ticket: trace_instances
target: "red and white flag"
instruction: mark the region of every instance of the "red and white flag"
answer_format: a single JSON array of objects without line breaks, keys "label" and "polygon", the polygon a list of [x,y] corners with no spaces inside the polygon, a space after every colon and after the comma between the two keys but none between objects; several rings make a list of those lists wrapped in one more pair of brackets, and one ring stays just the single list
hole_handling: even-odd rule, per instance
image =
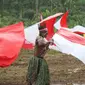
[{"label": "red and white flag", "polygon": [[69,29],[67,27],[67,20],[68,10],[61,18],[59,21],[54,24],[54,26],[57,30],[58,28],[58,30],[53,37],[54,41],[56,45],[57,46],[53,46],[49,48],[52,49],[59,51],[63,53],[70,54],[72,55],[81,61],[85,64],[85,54],[84,56],[85,50],[85,38],[79,35],[80,34],[84,34],[85,32],[85,28],[81,26],[78,26],[80,25],[73,27],[75,28]]},{"label": "red and white flag", "polygon": [[54,42],[56,45],[56,46],[55,50],[59,49],[57,50],[63,53],[70,54],[77,58],[85,64],[85,54],[84,56],[85,50],[85,38],[79,35],[67,30],[68,29],[61,28],[63,29],[58,30],[58,32],[54,34],[56,35],[53,36]]},{"label": "red and white flag", "polygon": [[54,26],[56,29],[60,29],[62,27],[68,28],[67,21],[67,19],[69,11],[68,11],[65,13],[64,14],[54,25]]},{"label": "red and white flag", "polygon": [[67,19],[69,11],[68,11],[65,13],[64,14],[54,25],[55,28],[58,29],[63,28],[67,28],[68,30],[73,32],[77,34],[85,34],[85,27],[78,25],[74,27],[69,29],[67,23]]},{"label": "red and white flag", "polygon": [[29,42],[28,43],[24,43],[23,48],[28,49],[33,49],[35,45],[35,42],[36,38],[39,34],[38,24],[43,23],[43,22],[46,23],[46,27],[48,28],[48,33],[47,40],[51,39],[54,33],[54,24],[56,20],[57,17],[62,15],[64,13],[57,13],[54,15],[50,16],[45,19],[44,19],[41,21],[33,25],[26,28],[25,27],[24,33],[25,31],[25,42]]},{"label": "red and white flag", "polygon": [[1,28],[0,29],[0,67],[5,67],[11,65],[15,60],[17,58],[20,51],[22,47],[24,40],[24,27],[23,22],[22,22],[15,24],[11,25]]}]

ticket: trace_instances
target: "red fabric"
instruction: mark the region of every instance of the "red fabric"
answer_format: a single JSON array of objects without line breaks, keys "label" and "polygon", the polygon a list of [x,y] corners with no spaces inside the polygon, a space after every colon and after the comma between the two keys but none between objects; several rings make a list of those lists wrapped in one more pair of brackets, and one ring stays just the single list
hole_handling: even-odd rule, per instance
[{"label": "red fabric", "polygon": [[[85,38],[79,35],[65,29],[62,29],[62,28],[56,33],[62,36],[68,40],[75,43],[85,45]],[[63,43],[63,42],[62,41],[62,43]]]},{"label": "red fabric", "polygon": [[48,33],[47,38],[48,40],[51,39],[54,33],[54,23],[56,22],[56,18],[53,18],[46,21],[46,26],[48,29]]},{"label": "red fabric", "polygon": [[57,13],[57,14],[50,16],[45,20],[43,20],[46,24],[47,29],[48,27],[48,31],[47,40],[50,40],[54,34],[54,24],[56,21],[56,19],[57,17],[62,15],[64,13]]},{"label": "red fabric", "polygon": [[21,22],[16,24],[15,24],[1,28],[0,29],[0,67],[5,67],[11,65],[18,56],[18,55],[20,51],[20,50],[22,47],[24,40],[24,29],[23,22]]},{"label": "red fabric", "polygon": [[32,50],[34,47],[35,46],[31,43],[25,40],[23,46],[24,49]]},{"label": "red fabric", "polygon": [[75,33],[80,35],[85,34],[84,32],[75,31],[74,33]]},{"label": "red fabric", "polygon": [[69,11],[67,11],[62,17],[60,22],[61,26],[61,27],[65,27],[68,28],[67,22],[67,18]]}]

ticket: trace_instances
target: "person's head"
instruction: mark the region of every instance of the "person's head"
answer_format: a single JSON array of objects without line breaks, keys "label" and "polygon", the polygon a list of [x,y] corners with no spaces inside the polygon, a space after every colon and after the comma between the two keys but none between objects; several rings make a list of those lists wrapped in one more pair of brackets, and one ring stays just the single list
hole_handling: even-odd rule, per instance
[{"label": "person's head", "polygon": [[48,33],[48,29],[46,28],[46,24],[44,23],[39,25],[40,36],[45,37],[46,37]]}]

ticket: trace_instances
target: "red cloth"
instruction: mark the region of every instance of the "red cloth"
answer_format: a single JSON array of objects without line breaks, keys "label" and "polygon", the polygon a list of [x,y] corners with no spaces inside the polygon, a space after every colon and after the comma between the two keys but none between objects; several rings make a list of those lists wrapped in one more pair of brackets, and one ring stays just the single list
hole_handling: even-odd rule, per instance
[{"label": "red cloth", "polygon": [[1,28],[0,29],[0,67],[5,67],[11,65],[18,56],[19,53],[21,48],[22,48],[23,43],[25,38],[24,37],[24,29],[23,22],[19,22],[19,23],[8,26]]},{"label": "red cloth", "polygon": [[68,40],[74,43],[81,44],[81,45],[85,45],[85,38],[79,35],[65,29],[61,28],[60,30],[56,32],[58,34],[62,36]]},{"label": "red cloth", "polygon": [[48,29],[48,31],[47,40],[51,39],[54,34],[54,23],[56,22],[56,18],[53,18],[46,21],[46,26]]},{"label": "red cloth", "polygon": [[24,43],[22,47],[23,48],[28,50],[32,50],[34,47],[33,43],[28,42],[25,38],[25,40]]},{"label": "red cloth", "polygon": [[61,26],[61,27],[65,27],[68,28],[67,21],[67,19],[69,11],[67,11],[62,17],[60,22]]}]

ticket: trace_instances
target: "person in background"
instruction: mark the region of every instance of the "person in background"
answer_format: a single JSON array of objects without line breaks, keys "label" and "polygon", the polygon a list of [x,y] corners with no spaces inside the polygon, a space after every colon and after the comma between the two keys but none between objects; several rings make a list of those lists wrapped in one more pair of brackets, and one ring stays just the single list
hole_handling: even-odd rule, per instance
[{"label": "person in background", "polygon": [[49,48],[48,48],[50,44],[53,44],[53,40],[52,39],[49,41],[46,40],[46,37],[48,33],[48,29],[46,28],[46,24],[45,23],[41,23],[39,26],[39,31],[40,33],[38,37],[36,38],[34,52],[34,56],[32,57],[31,58],[29,62],[28,70],[27,75],[27,81],[28,85],[50,85],[50,81],[49,72],[48,65],[45,59],[44,58],[44,57],[46,53]]}]

